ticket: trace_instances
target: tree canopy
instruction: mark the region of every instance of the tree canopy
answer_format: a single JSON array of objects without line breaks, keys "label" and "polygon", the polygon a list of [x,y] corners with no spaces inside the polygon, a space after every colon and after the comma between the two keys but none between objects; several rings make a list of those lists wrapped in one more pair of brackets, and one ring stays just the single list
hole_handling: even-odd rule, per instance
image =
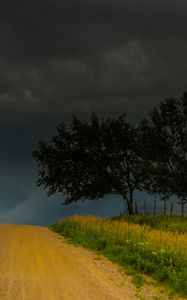
[{"label": "tree canopy", "polygon": [[149,187],[147,184],[147,189],[151,192],[160,194],[163,199],[175,194],[177,197],[186,201],[187,197],[187,187],[186,183],[187,177],[187,106],[187,94],[185,91],[180,99],[171,98],[167,98],[159,103],[159,105],[150,111],[149,118],[142,121],[140,125],[141,136],[143,144],[145,157],[150,166],[149,171]]},{"label": "tree canopy", "polygon": [[142,180],[141,168],[140,166],[142,162],[139,153],[138,141],[136,128],[126,120],[126,116],[122,115],[118,117],[99,121],[98,117],[93,112],[89,121],[81,120],[73,116],[71,124],[68,128],[62,122],[57,128],[57,135],[52,137],[50,142],[40,141],[39,145],[37,150],[33,152],[33,158],[37,161],[38,165],[39,178],[36,185],[41,185],[48,189],[48,195],[58,192],[62,193],[65,197],[65,204],[80,200],[101,198],[108,194],[117,194],[122,196],[127,204],[128,210],[131,215],[134,211],[134,204],[133,193],[135,189],[140,189]]}]

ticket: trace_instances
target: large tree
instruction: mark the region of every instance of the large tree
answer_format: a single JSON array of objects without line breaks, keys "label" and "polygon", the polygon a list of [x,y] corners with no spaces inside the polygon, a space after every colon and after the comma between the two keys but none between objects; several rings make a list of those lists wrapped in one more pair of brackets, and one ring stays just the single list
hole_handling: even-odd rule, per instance
[{"label": "large tree", "polygon": [[52,137],[49,142],[40,141],[37,150],[33,152],[33,158],[38,162],[38,171],[39,177],[37,183],[38,186],[44,186],[48,191],[48,195],[58,192],[62,193],[65,198],[64,204],[68,204],[75,201],[90,199],[94,200],[103,197],[108,194],[114,194],[121,195],[127,205],[129,214],[134,214],[134,191],[141,188],[143,178],[142,165],[138,143],[137,129],[127,121],[125,115],[114,118],[110,118],[103,120],[99,120],[97,116],[93,112],[89,121],[81,120],[74,115],[70,126],[68,127],[62,122],[57,128],[57,135]]},{"label": "large tree", "polygon": [[178,197],[183,205],[187,200],[187,125],[187,94],[185,91],[180,99],[172,98],[168,98],[160,102],[158,106],[153,108],[149,114],[149,118],[142,121],[140,125],[140,134],[142,153],[147,164],[149,164],[146,182],[147,183],[146,188],[150,192],[159,194],[164,200],[174,194]]}]

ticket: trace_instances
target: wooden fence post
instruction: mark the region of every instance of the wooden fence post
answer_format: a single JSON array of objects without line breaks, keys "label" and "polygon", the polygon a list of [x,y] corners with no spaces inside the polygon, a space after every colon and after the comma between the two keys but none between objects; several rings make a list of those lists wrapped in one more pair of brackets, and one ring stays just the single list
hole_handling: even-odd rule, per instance
[{"label": "wooden fence post", "polygon": [[170,217],[174,216],[173,215],[173,202],[171,202],[170,211]]},{"label": "wooden fence post", "polygon": [[153,213],[155,217],[156,214],[156,205],[157,199],[155,195],[154,206],[154,208]]}]

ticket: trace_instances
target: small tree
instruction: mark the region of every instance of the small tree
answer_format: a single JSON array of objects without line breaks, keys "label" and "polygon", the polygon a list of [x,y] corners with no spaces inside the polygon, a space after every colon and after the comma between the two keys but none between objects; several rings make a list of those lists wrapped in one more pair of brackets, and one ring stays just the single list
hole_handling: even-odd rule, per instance
[{"label": "small tree", "polygon": [[79,120],[77,117],[73,116],[72,123],[68,129],[63,122],[57,128],[57,135],[52,137],[50,142],[40,141],[37,150],[33,152],[33,158],[38,162],[38,171],[39,177],[37,183],[38,186],[44,186],[48,191],[48,196],[57,192],[61,192],[65,197],[64,205],[76,201],[90,199],[94,200],[103,197],[108,194],[114,194],[121,195],[127,204],[129,214],[134,214],[134,190],[141,188],[143,178],[142,167],[142,161],[139,150],[137,132],[136,128],[127,121],[125,115],[115,118],[99,121],[95,114],[92,114],[89,122]]}]

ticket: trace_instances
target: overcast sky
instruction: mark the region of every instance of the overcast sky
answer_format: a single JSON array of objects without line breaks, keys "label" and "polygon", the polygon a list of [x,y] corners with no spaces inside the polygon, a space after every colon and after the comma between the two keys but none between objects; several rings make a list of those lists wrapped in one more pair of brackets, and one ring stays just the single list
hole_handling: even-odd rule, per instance
[{"label": "overcast sky", "polygon": [[48,140],[55,131],[55,126],[61,121],[70,121],[72,113],[76,114],[80,117],[88,117],[91,111],[95,111],[99,116],[111,116],[127,113],[130,120],[138,120],[147,115],[148,111],[161,100],[168,96],[180,96],[187,87],[187,0],[159,0],[155,1],[145,0],[69,0],[65,1],[55,0],[16,0],[12,1],[7,0],[1,5],[0,16],[0,177],[0,222],[46,224],[67,215],[78,213],[93,212],[102,215],[110,215],[117,214],[123,207],[122,199],[108,197],[101,201],[72,205],[68,207],[60,206],[62,200],[60,196],[48,198],[43,190],[35,187],[35,182],[37,175],[36,165],[31,158],[31,154],[40,139]]}]

